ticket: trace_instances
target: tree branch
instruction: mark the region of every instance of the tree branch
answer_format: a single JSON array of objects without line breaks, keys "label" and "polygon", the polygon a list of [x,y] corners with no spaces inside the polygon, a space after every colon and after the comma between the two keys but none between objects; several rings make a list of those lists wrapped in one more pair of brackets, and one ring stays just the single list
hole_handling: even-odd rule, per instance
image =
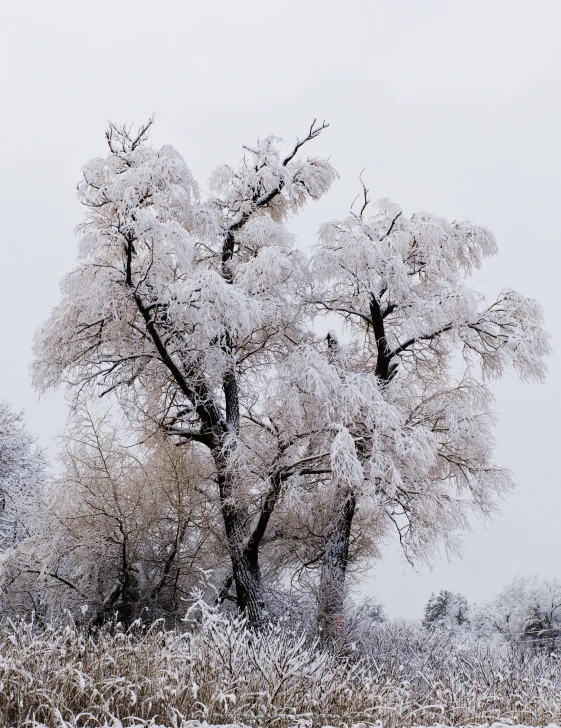
[{"label": "tree branch", "polygon": [[80,596],[87,600],[88,598],[78,587],[67,579],[61,576],[56,572],[42,572],[41,570],[25,569],[26,573],[28,573],[40,575],[44,573],[48,576],[60,582],[66,586],[74,590],[80,594]]},{"label": "tree branch", "polygon": [[390,357],[397,356],[410,347],[419,341],[430,341],[435,339],[442,334],[453,329],[455,324],[450,323],[440,329],[430,334],[410,338],[406,342],[390,352]]},{"label": "tree branch", "polygon": [[[284,181],[281,179],[276,187],[252,202],[252,207],[249,211],[242,214],[228,225],[222,249],[222,274],[225,280],[231,283],[233,280],[233,274],[229,265],[234,255],[235,241],[235,233],[244,226],[257,209],[267,206],[274,198],[280,194],[284,186]],[[324,121],[321,126],[315,127],[316,121],[315,118],[307,135],[303,140],[298,140],[293,150],[282,162],[282,166],[286,167],[295,156],[300,148],[309,141],[316,138],[329,125]]]}]

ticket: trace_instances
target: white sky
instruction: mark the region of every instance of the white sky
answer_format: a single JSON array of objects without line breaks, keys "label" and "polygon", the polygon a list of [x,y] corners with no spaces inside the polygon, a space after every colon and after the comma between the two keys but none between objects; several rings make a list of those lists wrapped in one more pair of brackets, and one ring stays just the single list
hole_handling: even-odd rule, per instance
[{"label": "white sky", "polygon": [[[264,2],[256,0],[109,1],[3,0],[0,6],[1,261],[0,266],[0,396],[26,410],[29,426],[53,452],[52,438],[65,422],[65,407],[60,394],[39,400],[31,388],[28,369],[32,334],[58,300],[58,281],[74,264],[76,252],[73,230],[82,213],[73,195],[82,163],[104,150],[105,121],[140,122],[156,112],[153,144],[172,143],[183,155],[202,184],[218,163],[238,160],[241,145],[273,132],[290,144],[317,117],[331,123],[312,151],[330,157],[342,177],[325,199],[306,210],[294,224],[303,246],[311,244],[320,221],[344,215],[357,191],[357,178],[363,167],[374,198],[389,196],[408,211],[426,210],[451,218],[469,218],[493,229],[501,251],[477,278],[487,293],[509,286],[541,300],[557,351],[561,330],[559,199],[561,190],[561,45],[559,39],[561,4],[554,0],[345,0]],[[497,386],[498,460],[511,468],[519,485],[490,529],[476,528],[466,539],[465,559],[416,574],[403,566],[394,543],[382,563],[369,574],[366,589],[384,601],[390,615],[418,616],[431,591],[445,588],[462,592],[471,601],[489,597],[516,572],[561,577],[560,550],[559,414],[561,361],[554,353],[546,386],[523,385],[513,379]]]}]

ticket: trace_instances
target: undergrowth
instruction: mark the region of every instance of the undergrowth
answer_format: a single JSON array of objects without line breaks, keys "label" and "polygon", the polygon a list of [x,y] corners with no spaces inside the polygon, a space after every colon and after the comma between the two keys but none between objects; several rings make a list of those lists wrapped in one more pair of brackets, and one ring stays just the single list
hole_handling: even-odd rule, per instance
[{"label": "undergrowth", "polygon": [[29,622],[5,621],[0,629],[0,723],[1,727],[35,725],[54,726],[146,725],[181,726],[188,721],[282,728],[289,726],[340,726],[381,721],[384,727],[442,724],[454,726],[502,721],[532,725],[546,725],[561,720],[561,659],[554,654],[534,652],[517,646],[475,642],[401,623],[380,624],[340,646],[339,651],[322,651],[312,637],[275,623],[256,633],[248,629],[243,619],[227,619],[209,611],[183,631],[164,629],[158,621],[145,631],[137,627],[125,632],[115,628],[92,634],[70,622],[65,625],[41,627]]}]

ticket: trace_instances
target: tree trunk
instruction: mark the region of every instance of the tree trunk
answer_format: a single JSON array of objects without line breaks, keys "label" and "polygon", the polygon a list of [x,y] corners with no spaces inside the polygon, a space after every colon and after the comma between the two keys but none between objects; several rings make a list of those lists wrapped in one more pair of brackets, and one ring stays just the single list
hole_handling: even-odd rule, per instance
[{"label": "tree trunk", "polygon": [[252,553],[247,549],[243,549],[233,556],[231,550],[233,571],[236,588],[236,594],[238,606],[246,615],[251,626],[258,627],[263,623],[263,615],[265,604],[263,584],[256,551]]},{"label": "tree trunk", "polygon": [[141,579],[142,565],[139,563],[129,565],[124,575],[121,594],[121,601],[115,605],[115,609],[118,619],[127,629],[130,628],[134,621],[142,616],[144,601],[142,598]]},{"label": "tree trunk", "polygon": [[337,499],[333,508],[331,521],[324,534],[324,554],[321,568],[318,598],[318,625],[321,629],[322,641],[327,644],[336,640],[344,630],[344,607],[346,571],[348,563],[351,528],[356,508],[356,499],[353,492],[347,491]]},{"label": "tree trunk", "polygon": [[263,583],[258,558],[258,543],[250,543],[249,533],[250,519],[247,507],[239,503],[234,487],[234,476],[228,467],[228,455],[222,447],[214,450],[213,455],[217,471],[221,507],[229,552],[232,564],[232,571],[236,589],[236,598],[239,609],[247,616],[249,624],[256,627],[262,624],[265,603]]}]

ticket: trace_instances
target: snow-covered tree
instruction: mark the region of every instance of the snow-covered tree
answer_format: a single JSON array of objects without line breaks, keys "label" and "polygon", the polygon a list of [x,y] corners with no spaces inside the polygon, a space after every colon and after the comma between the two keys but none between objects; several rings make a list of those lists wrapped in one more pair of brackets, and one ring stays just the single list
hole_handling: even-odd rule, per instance
[{"label": "snow-covered tree", "polygon": [[523,638],[530,641],[538,648],[550,647],[553,651],[555,642],[560,633],[559,627],[555,624],[559,620],[552,621],[551,614],[541,608],[538,602],[531,606],[527,617],[524,624]]},{"label": "snow-covered tree", "polygon": [[332,480],[332,517],[325,529],[325,549],[320,588],[322,609],[335,615],[341,612],[350,537],[357,508],[370,514],[381,538],[394,527],[408,561],[430,561],[442,543],[449,554],[458,551],[458,533],[469,528],[469,514],[490,517],[498,501],[512,486],[510,475],[494,463],[492,396],[489,382],[511,369],[524,381],[542,381],[546,373],[544,359],[550,350],[538,303],[508,289],[490,303],[472,287],[469,278],[497,249],[492,233],[470,222],[450,222],[426,212],[407,217],[399,206],[385,199],[370,206],[366,189],[362,209],[342,220],[323,224],[312,262],[312,275],[307,300],[320,312],[339,318],[348,340],[332,359],[342,388],[352,392],[332,415],[336,433],[331,446]]},{"label": "snow-covered tree", "polygon": [[[327,161],[299,156],[302,146],[319,135],[324,126],[316,126],[283,157],[277,139],[268,137],[249,149],[238,167],[221,166],[210,179],[212,193],[202,200],[199,188],[182,157],[169,145],[156,150],[145,142],[150,123],[136,133],[110,125],[107,134],[110,155],[90,161],[84,168],[78,195],[87,212],[80,232],[80,265],[62,281],[62,300],[36,337],[35,384],[42,390],[65,382],[75,392],[114,393],[144,430],[159,430],[180,441],[195,443],[205,449],[214,467],[239,606],[257,623],[265,606],[258,551],[286,481],[305,466],[291,455],[301,444],[293,427],[288,436],[262,414],[261,393],[265,383],[289,354],[312,337],[294,302],[305,284],[306,261],[284,224],[288,216],[325,193],[337,175]],[[307,453],[306,468],[314,463],[313,454]]]},{"label": "snow-covered tree", "polygon": [[557,645],[561,629],[561,582],[555,579],[540,579],[537,575],[527,577],[517,576],[507,583],[493,599],[477,606],[474,613],[473,624],[475,632],[482,637],[506,639],[513,641],[525,642],[541,648],[553,649]]},{"label": "snow-covered tree", "polygon": [[5,402],[0,402],[0,550],[4,550],[16,544],[21,537],[25,535],[24,517],[28,507],[30,497],[43,486],[46,476],[46,462],[44,454],[36,445],[35,438],[26,430],[22,413],[17,413]]},{"label": "snow-covered tree", "polygon": [[442,590],[437,594],[432,594],[425,607],[422,623],[425,628],[431,629],[438,628],[453,631],[466,626],[469,621],[469,610],[467,601],[463,595],[459,594],[455,594],[446,590]]},{"label": "snow-covered tree", "polygon": [[81,608],[86,608],[85,620],[99,625],[115,615],[125,626],[137,618],[182,617],[193,587],[199,584],[203,572],[212,568],[218,578],[229,570],[227,552],[218,519],[218,501],[213,492],[212,470],[192,445],[178,449],[169,438],[158,436],[143,444],[125,441],[126,432],[115,413],[105,410],[93,414],[85,403],[80,403],[65,433],[58,474],[53,478],[48,492],[35,499],[26,537],[5,557],[0,582],[4,608],[17,614],[32,610],[39,614],[55,616],[67,608],[80,617]]}]

